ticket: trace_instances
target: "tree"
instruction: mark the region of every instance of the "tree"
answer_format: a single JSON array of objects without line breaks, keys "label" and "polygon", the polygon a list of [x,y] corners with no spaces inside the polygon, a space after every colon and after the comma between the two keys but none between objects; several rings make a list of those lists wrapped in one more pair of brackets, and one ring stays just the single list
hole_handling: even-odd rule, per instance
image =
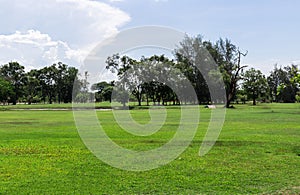
[{"label": "tree", "polygon": [[[174,61],[169,59],[163,55],[154,55],[148,58],[142,57],[140,61],[140,65],[134,68],[137,76],[138,84],[139,88],[136,88],[133,92],[138,95],[138,91],[142,91],[140,93],[146,95],[147,105],[149,104],[149,98],[151,98],[154,104],[159,104],[165,105],[169,101],[173,101],[177,100],[176,94],[174,92],[171,88],[172,83],[174,87],[179,87],[181,78],[179,73],[178,75],[179,70],[176,69]],[[139,97],[135,95],[137,99],[142,98],[141,95]]]},{"label": "tree", "polygon": [[79,70],[74,67],[67,67],[64,75],[62,85],[64,86],[61,88],[62,92],[62,99],[64,103],[68,103],[72,102],[72,98],[73,94],[76,98],[76,94],[78,94],[80,90],[80,82],[77,75]]},{"label": "tree", "polygon": [[56,91],[57,85],[56,81],[57,79],[57,69],[55,64],[51,65],[53,66],[45,67],[39,70],[39,79],[41,83],[42,92],[42,96],[45,103],[46,99],[47,97],[48,99],[48,103],[51,104],[53,103],[57,94],[57,89]]},{"label": "tree", "polygon": [[243,75],[243,88],[247,95],[247,96],[253,100],[253,105],[256,105],[256,102],[257,98],[263,96],[267,94],[268,90],[268,86],[267,81],[265,77],[261,72],[260,70],[255,70],[254,68],[250,68],[252,69],[246,71]]},{"label": "tree", "polygon": [[10,98],[14,97],[14,93],[12,84],[6,80],[4,78],[0,77],[0,102],[2,102],[4,104],[10,100]]},{"label": "tree", "polygon": [[113,82],[109,83],[105,81],[103,81],[92,85],[91,90],[96,91],[95,96],[97,102],[102,102],[103,100],[106,101],[110,101],[111,98]]},{"label": "tree", "polygon": [[176,67],[177,68],[187,77],[192,84],[196,93],[197,97],[197,100],[193,100],[188,97],[184,98],[190,100],[188,101],[203,103],[208,103],[210,100],[210,96],[208,87],[206,82],[202,74],[199,69],[203,58],[202,52],[205,47],[201,36],[194,37],[190,37],[186,36],[180,43],[180,44],[175,51],[176,58],[177,62]]},{"label": "tree", "polygon": [[271,95],[273,101],[277,102],[281,102],[292,103],[296,101],[296,94],[298,90],[297,85],[297,84],[293,82],[293,77],[294,79],[297,74],[297,66],[293,65],[289,66],[287,66],[283,68],[277,68],[277,66],[275,66],[274,70],[273,70],[268,78],[267,78],[270,89],[270,97]]},{"label": "tree", "polygon": [[39,96],[41,92],[40,81],[38,80],[39,74],[40,73],[36,70],[34,69],[25,74],[26,80],[24,90],[26,100],[29,105],[33,102],[41,101],[40,100]]},{"label": "tree", "polygon": [[[203,49],[204,48],[208,51],[217,64],[220,70],[226,89],[226,107],[229,108],[231,102],[234,98],[236,94],[237,90],[238,82],[241,78],[241,73],[246,66],[241,64],[241,59],[247,55],[241,52],[238,47],[233,44],[227,39],[225,40],[221,39],[215,43],[215,44],[209,41],[203,41],[201,36],[195,37],[187,37],[180,43],[180,45],[175,51],[177,59],[180,63],[178,64],[183,67],[180,69],[183,70],[185,74],[193,84],[198,97],[199,103],[203,102],[202,98],[206,101],[210,101],[210,97],[208,88],[205,80],[199,69],[199,65],[201,66],[205,60],[206,55],[204,54]],[[206,67],[200,67],[205,71],[211,71],[209,70],[205,70]]]},{"label": "tree", "polygon": [[0,72],[0,76],[11,83],[13,87],[14,95],[14,97],[12,97],[11,96],[13,105],[17,105],[16,104],[19,99],[23,94],[23,88],[25,81],[25,70],[24,66],[22,66],[17,62],[9,62],[9,63],[2,66],[1,65]]},{"label": "tree", "polygon": [[241,73],[246,66],[241,64],[241,58],[247,56],[247,51],[246,53],[242,53],[239,49],[238,47],[231,43],[231,41],[227,39],[225,40],[221,39],[215,44],[214,49],[208,47],[208,49],[218,65],[219,65],[221,73],[222,73],[224,82],[225,83],[227,100],[226,103],[226,107],[229,108],[230,106],[231,101],[233,100],[235,96],[237,91],[238,81],[241,80]]},{"label": "tree", "polygon": [[103,90],[101,93],[102,96],[104,101],[108,101],[111,102],[111,100],[113,89],[113,82],[112,85],[105,88]]},{"label": "tree", "polygon": [[[107,58],[106,63],[107,64],[106,69],[108,69],[113,73],[117,72],[118,79],[119,80],[115,82],[115,88],[114,98],[118,101],[122,103],[124,108],[126,106],[126,102],[129,100],[129,96],[128,92],[129,90],[133,91],[141,86],[134,82],[140,82],[137,78],[137,76],[134,72],[133,65],[137,63],[136,61],[129,57],[125,55],[126,56],[121,56],[118,54],[114,54],[114,55]],[[140,93],[137,95],[141,95],[141,90],[134,94]],[[139,104],[140,106],[140,102],[139,100]]]}]

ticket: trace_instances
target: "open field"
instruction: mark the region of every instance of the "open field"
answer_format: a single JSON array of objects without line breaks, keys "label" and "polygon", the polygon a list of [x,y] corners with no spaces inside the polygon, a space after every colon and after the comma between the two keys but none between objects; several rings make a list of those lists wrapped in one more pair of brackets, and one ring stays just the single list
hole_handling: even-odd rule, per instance
[{"label": "open field", "polygon": [[[255,107],[244,105],[236,105],[237,109],[227,109],[226,121],[218,141],[212,150],[205,157],[199,157],[198,152],[210,118],[210,110],[201,108],[201,120],[198,132],[189,148],[174,161],[167,165],[154,170],[143,172],[130,172],[117,169],[109,166],[97,159],[83,144],[77,132],[74,122],[72,111],[36,111],[24,110],[20,111],[10,110],[0,112],[0,194],[282,194],[300,194],[300,104],[262,104]],[[136,137],[123,132],[115,122],[111,111],[98,111],[97,113],[108,135],[121,146],[137,150],[146,150],[157,147],[165,143],[174,135],[179,117],[178,109],[169,107],[167,121],[163,129],[154,135],[147,137]],[[132,115],[138,122],[145,123],[149,120],[148,110],[133,110]]]}]

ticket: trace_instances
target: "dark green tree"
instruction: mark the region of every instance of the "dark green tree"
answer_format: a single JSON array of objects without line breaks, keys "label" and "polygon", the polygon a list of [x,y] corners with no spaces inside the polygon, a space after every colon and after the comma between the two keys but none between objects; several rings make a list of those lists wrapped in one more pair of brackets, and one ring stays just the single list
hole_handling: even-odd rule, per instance
[{"label": "dark green tree", "polygon": [[0,78],[0,102],[2,102],[4,104],[9,102],[10,98],[14,97],[15,95],[13,89],[13,85],[8,81],[1,77]]},{"label": "dark green tree", "polygon": [[34,103],[39,102],[41,98],[39,97],[41,94],[41,87],[40,82],[38,78],[39,78],[39,71],[38,71],[34,69],[27,73],[26,74],[26,80],[24,88],[25,98],[27,102],[29,105],[34,102]]},{"label": "dark green tree", "polygon": [[246,57],[247,53],[245,54],[240,51],[238,47],[231,43],[231,41],[227,39],[225,40],[221,39],[215,43],[215,44],[209,41],[203,41],[201,36],[193,37],[187,37],[180,43],[180,45],[175,51],[177,59],[179,63],[179,67],[185,74],[194,85],[195,90],[197,94],[199,102],[210,101],[210,96],[207,84],[203,76],[199,70],[200,69],[205,72],[211,73],[217,70],[206,70],[207,67],[201,67],[207,58],[208,57],[204,51],[205,48],[214,60],[218,66],[222,76],[226,89],[226,95],[227,99],[226,103],[226,107],[229,108],[231,103],[236,95],[238,85],[238,81],[241,80],[241,72],[246,66],[241,64],[242,57]]},{"label": "dark green tree", "polygon": [[15,106],[21,96],[25,93],[23,93],[23,89],[25,82],[26,78],[25,77],[25,70],[24,66],[22,66],[17,62],[9,62],[9,63],[4,65],[0,67],[0,76],[11,83],[13,87],[14,95],[15,96],[10,99]]},{"label": "dark green tree", "polygon": [[256,105],[256,102],[257,98],[267,95],[269,89],[268,88],[267,80],[260,70],[256,70],[253,68],[252,68],[248,70],[243,74],[243,88],[247,95],[247,96],[253,100],[253,105]]},{"label": "dark green tree", "polygon": [[48,100],[48,103],[51,104],[55,101],[55,98],[57,94],[57,82],[56,84],[57,78],[57,71],[58,73],[55,63],[54,65],[47,67],[45,67],[39,70],[39,79],[41,84],[42,92],[42,98],[44,101]]},{"label": "dark green tree", "polygon": [[104,81],[92,85],[91,90],[96,91],[95,94],[96,102],[109,101],[111,101],[111,96],[113,88],[113,82],[109,83],[105,81]]},{"label": "dark green tree", "polygon": [[210,99],[210,96],[208,87],[206,81],[203,76],[199,69],[199,66],[201,66],[201,62],[203,59],[203,54],[202,52],[204,47],[203,41],[201,36],[194,37],[190,37],[186,36],[175,51],[176,58],[177,62],[176,67],[177,68],[187,77],[192,84],[194,88],[197,95],[197,100],[193,100],[188,97],[184,98],[192,102],[207,103],[209,103]]},{"label": "dark green tree", "polygon": [[297,73],[297,67],[294,65],[290,66],[287,66],[283,68],[277,68],[277,66],[275,66],[274,70],[273,70],[268,78],[267,78],[270,89],[270,97],[271,95],[273,101],[277,102],[281,102],[292,103],[296,101],[296,94],[298,90],[296,84],[292,82],[294,77]]}]

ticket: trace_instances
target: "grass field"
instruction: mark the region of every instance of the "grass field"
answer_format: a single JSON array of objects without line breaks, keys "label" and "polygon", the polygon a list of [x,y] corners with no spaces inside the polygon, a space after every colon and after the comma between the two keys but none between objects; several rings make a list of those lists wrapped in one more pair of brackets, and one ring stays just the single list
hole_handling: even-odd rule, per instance
[{"label": "grass field", "polygon": [[[199,129],[197,134],[189,148],[174,161],[167,165],[154,170],[143,172],[130,172],[113,168],[97,159],[83,144],[77,132],[74,122],[72,111],[52,111],[8,110],[0,112],[0,194],[300,194],[300,104],[262,104],[256,107],[245,105],[237,105],[235,109],[227,110],[226,121],[218,141],[211,151],[205,157],[198,157],[198,151],[210,118],[210,110],[202,108]],[[97,113],[107,133],[115,142],[124,147],[139,150],[145,150],[158,147],[168,141],[172,136],[178,125],[176,122],[179,117],[178,109],[170,107],[166,124],[157,134],[147,137],[135,137],[123,132],[115,122],[111,111],[98,111]],[[138,122],[145,123],[149,120],[148,110],[133,110],[132,115]]]}]

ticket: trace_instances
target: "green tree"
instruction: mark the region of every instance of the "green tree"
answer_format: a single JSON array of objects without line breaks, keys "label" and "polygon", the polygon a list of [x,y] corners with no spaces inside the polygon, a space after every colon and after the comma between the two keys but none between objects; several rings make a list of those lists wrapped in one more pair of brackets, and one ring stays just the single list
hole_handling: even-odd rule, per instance
[{"label": "green tree", "polygon": [[111,97],[113,86],[113,82],[109,83],[105,81],[103,81],[92,85],[91,90],[96,91],[95,95],[96,101],[97,102],[107,101],[111,101]]},{"label": "green tree", "polygon": [[0,102],[4,103],[3,104],[7,103],[10,99],[10,98],[14,97],[14,93],[12,84],[8,81],[1,77],[0,78]]},{"label": "green tree", "polygon": [[277,66],[275,66],[274,70],[273,70],[268,78],[267,78],[270,89],[270,97],[271,95],[273,101],[277,102],[281,102],[292,103],[296,101],[296,94],[298,90],[297,85],[297,84],[293,82],[293,77],[294,79],[297,74],[297,66],[293,65],[289,66],[287,66],[283,68],[277,68]]},{"label": "green tree", "polygon": [[62,87],[60,88],[61,92],[60,91],[62,100],[64,103],[68,103],[72,102],[72,98],[74,94],[75,98],[77,93],[78,94],[80,90],[80,82],[77,75],[79,70],[74,67],[66,67],[64,74],[63,72],[62,83],[61,81]]},{"label": "green tree", "polygon": [[134,74],[133,65],[137,63],[136,61],[129,57],[125,55],[126,56],[121,56],[118,54],[114,54],[114,55],[107,58],[106,65],[107,63],[106,69],[109,69],[112,73],[116,72],[118,77],[118,81],[115,82],[115,87],[114,96],[116,100],[122,103],[124,108],[126,106],[126,102],[128,102],[130,94],[129,96],[128,92],[129,90],[133,91],[135,87],[140,87],[134,82],[138,82],[138,79],[136,78],[136,74]]},{"label": "green tree", "polygon": [[237,90],[238,82],[241,78],[241,72],[246,66],[241,64],[242,57],[246,57],[247,53],[242,53],[237,46],[231,43],[231,41],[227,39],[225,40],[221,39],[214,43],[207,41],[203,41],[201,36],[195,37],[187,37],[180,43],[180,45],[175,51],[180,68],[193,84],[198,97],[200,103],[204,101],[210,101],[210,97],[208,88],[207,83],[198,68],[202,69],[202,71],[213,74],[212,72],[217,70],[206,70],[207,67],[201,67],[207,56],[204,51],[205,48],[210,54],[217,64],[222,75],[223,80],[226,88],[226,107],[229,108],[231,102],[235,98]]},{"label": "green tree", "polygon": [[0,67],[0,76],[11,83],[13,87],[14,95],[11,100],[14,106],[18,102],[19,98],[23,95],[23,87],[25,83],[25,70],[24,66],[22,66],[17,62],[9,62],[9,63],[4,65]]},{"label": "green tree", "polygon": [[246,56],[247,54],[246,52],[245,54],[240,51],[238,47],[231,43],[231,41],[227,39],[225,40],[221,39],[215,44],[214,48],[211,52],[209,47],[208,49],[218,65],[219,65],[221,73],[222,73],[224,82],[226,89],[226,94],[227,98],[226,107],[229,108],[230,106],[231,101],[235,98],[237,90],[238,85],[238,81],[241,80],[241,73],[246,66],[241,64],[241,58]]},{"label": "green tree", "polygon": [[113,85],[109,86],[103,89],[103,91],[101,93],[102,96],[104,101],[108,101],[111,102],[111,100],[113,89]]},{"label": "green tree", "polygon": [[252,68],[248,70],[243,74],[243,88],[247,95],[247,96],[253,100],[253,105],[256,105],[256,102],[257,98],[261,97],[266,95],[268,91],[268,86],[267,81],[265,77],[261,72],[260,70],[256,70],[253,68]]},{"label": "green tree", "polygon": [[39,73],[37,70],[33,69],[25,75],[26,79],[24,90],[26,100],[29,105],[33,102],[37,102],[40,101],[40,97],[39,96],[41,92],[41,87],[40,82],[38,78],[39,77]]},{"label": "green tree", "polygon": [[[185,97],[185,99],[192,102],[207,103],[210,101],[210,96],[208,87],[207,83],[199,69],[200,69],[201,61],[203,61],[203,48],[205,48],[204,43],[201,36],[193,37],[186,36],[180,43],[179,46],[175,49],[175,53],[177,62],[176,66],[189,80],[192,84],[197,95],[197,100],[189,99],[192,97]],[[201,67],[204,68],[206,67]]]},{"label": "green tree", "polygon": [[45,67],[39,70],[39,79],[41,83],[42,93],[42,98],[44,101],[48,100],[48,104],[52,104],[54,100],[55,102],[55,98],[57,94],[57,82],[56,84],[57,76],[57,69],[55,63],[54,65],[47,67]]}]

